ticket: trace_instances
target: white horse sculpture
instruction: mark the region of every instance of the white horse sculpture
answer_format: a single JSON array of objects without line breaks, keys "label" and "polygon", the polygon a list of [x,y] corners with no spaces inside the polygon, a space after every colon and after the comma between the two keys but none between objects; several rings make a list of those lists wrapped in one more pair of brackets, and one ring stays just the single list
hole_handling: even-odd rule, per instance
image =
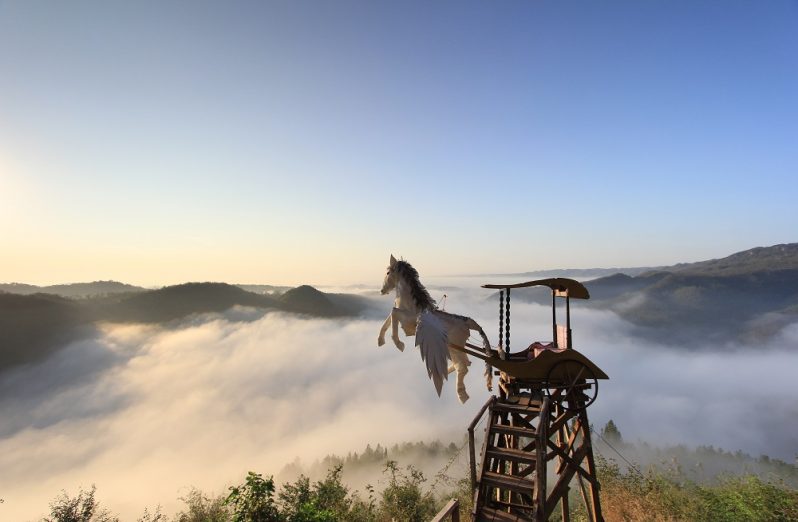
[{"label": "white horse sculpture", "polygon": [[[434,384],[437,392],[440,397],[443,382],[453,370],[457,372],[457,391],[460,402],[465,403],[469,397],[464,386],[464,378],[471,363],[465,353],[451,346],[464,348],[470,334],[470,330],[475,330],[481,336],[486,353],[490,353],[490,344],[482,328],[471,318],[448,313],[437,309],[436,303],[419,280],[418,272],[407,262],[403,260],[397,261],[392,254],[381,292],[384,296],[395,288],[396,295],[394,306],[381,328],[378,338],[378,346],[385,345],[385,334],[388,328],[392,327],[392,339],[399,350],[404,351],[404,343],[400,340],[398,330],[400,324],[407,336],[415,336],[422,358],[426,364],[428,373]],[[492,387],[491,367],[486,365],[486,377],[488,389]],[[451,360],[453,364],[447,367],[447,360]]]}]

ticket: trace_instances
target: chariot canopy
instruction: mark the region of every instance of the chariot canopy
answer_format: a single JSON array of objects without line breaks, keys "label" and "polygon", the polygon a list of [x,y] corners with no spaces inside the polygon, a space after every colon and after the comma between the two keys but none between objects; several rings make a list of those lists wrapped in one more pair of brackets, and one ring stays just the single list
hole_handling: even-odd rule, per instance
[{"label": "chariot canopy", "polygon": [[482,285],[483,288],[504,290],[537,286],[546,286],[550,288],[556,297],[566,297],[582,299],[589,299],[590,295],[586,287],[577,281],[566,278],[548,278],[521,283],[511,284],[488,284]]}]

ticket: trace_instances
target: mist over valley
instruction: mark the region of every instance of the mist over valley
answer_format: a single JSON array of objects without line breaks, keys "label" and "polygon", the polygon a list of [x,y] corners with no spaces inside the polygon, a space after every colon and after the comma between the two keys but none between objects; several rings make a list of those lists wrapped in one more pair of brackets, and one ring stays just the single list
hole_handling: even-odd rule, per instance
[{"label": "mist over valley", "polygon": [[[465,428],[488,395],[476,360],[465,380],[472,400],[460,406],[450,381],[439,399],[411,342],[402,354],[389,343],[378,349],[375,338],[394,297],[379,296],[377,285],[341,292],[310,288],[241,287],[222,283],[192,283],[153,290],[101,283],[96,292],[84,283],[81,295],[69,297],[70,285],[58,286],[63,295],[39,292],[9,293],[16,285],[6,285],[0,297],[0,470],[1,509],[13,520],[36,519],[59,490],[97,485],[103,501],[128,519],[159,502],[168,513],[177,509],[177,498],[191,486],[218,492],[251,468],[276,473],[306,469],[318,458],[363,450],[368,444],[388,446],[414,441],[462,442]],[[600,427],[612,418],[628,441],[653,446],[708,446],[794,462],[798,445],[798,385],[791,375],[798,363],[797,278],[794,244],[772,247],[760,255],[789,250],[791,260],[743,269],[727,267],[719,274],[677,269],[599,278],[585,282],[593,299],[572,303],[574,345],[611,376],[601,383],[598,401],[590,407],[591,421]],[[473,316],[496,343],[497,300],[491,291],[474,286],[455,286],[445,278],[424,278],[431,293],[449,311]],[[549,305],[533,291],[514,291],[512,342],[515,350],[551,335]],[[379,476],[352,477],[359,484],[379,481]],[[428,475],[445,461],[426,461]],[[629,450],[639,460],[646,455]]]}]

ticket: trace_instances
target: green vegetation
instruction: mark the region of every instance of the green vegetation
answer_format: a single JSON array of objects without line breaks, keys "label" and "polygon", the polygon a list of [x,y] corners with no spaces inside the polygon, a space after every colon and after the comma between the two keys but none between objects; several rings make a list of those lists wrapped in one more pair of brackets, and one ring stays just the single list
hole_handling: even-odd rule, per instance
[{"label": "green vegetation", "polygon": [[[427,522],[452,494],[440,496],[424,486],[426,479],[422,473],[411,466],[401,470],[396,461],[387,461],[384,471],[389,483],[378,497],[373,487],[367,487],[368,498],[364,499],[356,492],[351,491],[341,480],[342,466],[337,466],[330,470],[324,479],[313,483],[304,475],[293,482],[284,484],[278,494],[272,477],[265,478],[260,474],[249,472],[242,484],[230,488],[228,496],[209,496],[195,489],[181,499],[186,507],[169,520],[157,508],[152,514],[147,509],[137,522],[257,522],[389,522],[395,520],[410,522]],[[43,522],[119,522],[117,518],[101,507],[95,498],[95,487],[88,492],[80,491],[76,497],[69,497],[65,492],[51,503],[51,513]]]},{"label": "green vegetation", "polygon": [[70,497],[64,490],[61,495],[50,504],[50,517],[45,518],[43,522],[118,522],[118,518],[114,517],[105,509],[101,508],[99,502],[95,499],[96,487],[92,486],[91,490],[87,492],[81,489],[76,497]]},{"label": "green vegetation", "polygon": [[224,503],[232,509],[232,522],[247,522],[251,521],[278,522],[281,518],[273,498],[275,489],[274,483],[271,477],[267,479],[263,479],[262,475],[249,471],[244,484],[230,488],[230,493]]},{"label": "green vegetation", "polygon": [[[277,487],[273,478],[250,471],[240,484],[230,487],[227,495],[209,495],[194,488],[182,498],[183,508],[171,518],[162,514],[159,508],[152,512],[146,511],[136,522],[351,522],[428,521],[451,498],[459,498],[464,520],[470,512],[472,499],[467,471],[461,465],[449,474],[449,469],[467,457],[456,445],[436,443],[407,443],[389,448],[368,446],[364,452],[350,454],[345,457],[329,456],[314,464],[310,469],[329,464],[325,475],[315,481],[304,474]],[[616,461],[597,455],[597,471],[602,489],[601,497],[604,516],[607,521],[688,521],[706,522],[781,521],[798,520],[798,490],[794,483],[798,467],[766,456],[755,459],[740,452],[731,453],[709,447],[700,447],[693,450],[681,447],[670,449],[666,460],[640,471],[637,465],[620,466]],[[88,492],[80,491],[75,498],[65,492],[52,502],[46,522],[115,522],[119,519],[98,504],[94,487]],[[709,480],[697,480],[693,467],[682,465],[700,456],[709,461],[724,459],[742,471],[738,475],[724,474]],[[370,475],[379,482],[379,489],[369,485],[363,488],[364,494],[352,489],[343,478],[348,466],[351,472],[373,470],[381,467],[379,475]],[[615,422],[608,422],[600,434],[605,438],[611,438],[620,450],[628,455],[640,447],[624,442]],[[430,480],[416,466],[398,464],[399,455],[403,461],[420,459],[434,461],[441,470]],[[572,521],[587,520],[578,486],[571,489]],[[652,455],[666,456],[648,448]],[[760,474],[752,473],[755,464]]]},{"label": "green vegetation", "polygon": [[[717,522],[788,521],[798,520],[798,490],[792,489],[782,482],[768,482],[756,476],[721,477],[715,484],[700,484],[687,479],[678,470],[664,471],[653,468],[644,473],[634,470],[622,472],[617,464],[598,456],[597,463],[599,478],[602,488],[602,500],[603,514],[607,520],[640,521],[668,521],[675,520]],[[586,519],[586,514],[580,513],[581,519]],[[572,505],[579,506],[575,498]]]}]

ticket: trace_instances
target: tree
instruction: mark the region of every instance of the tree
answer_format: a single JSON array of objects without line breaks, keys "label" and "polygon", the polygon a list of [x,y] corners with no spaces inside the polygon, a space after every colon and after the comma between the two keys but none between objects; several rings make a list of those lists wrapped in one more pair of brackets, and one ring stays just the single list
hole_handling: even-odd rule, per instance
[{"label": "tree", "polygon": [[605,440],[611,444],[619,444],[623,442],[621,433],[611,418],[601,431],[601,435]]}]

